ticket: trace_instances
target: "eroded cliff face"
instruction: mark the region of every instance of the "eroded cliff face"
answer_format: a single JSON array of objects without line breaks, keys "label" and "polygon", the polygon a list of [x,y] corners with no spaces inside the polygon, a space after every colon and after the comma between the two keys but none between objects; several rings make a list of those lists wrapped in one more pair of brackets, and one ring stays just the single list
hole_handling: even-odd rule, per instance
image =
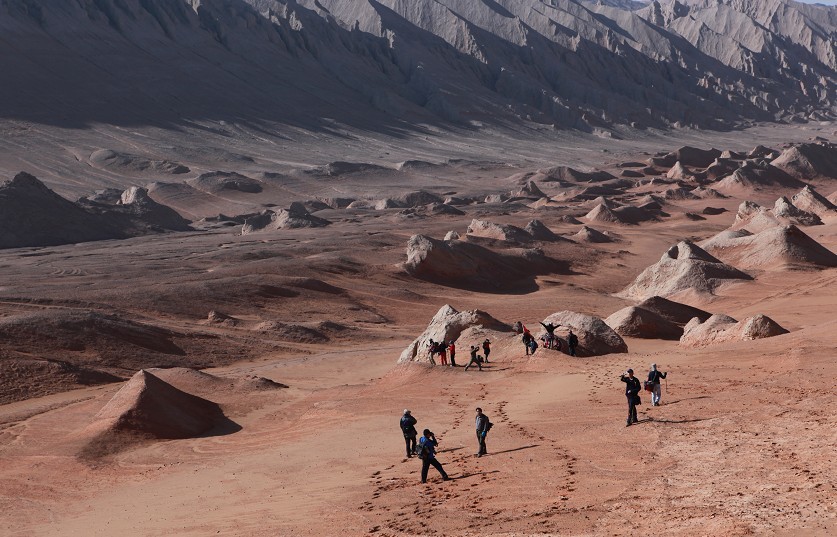
[{"label": "eroded cliff face", "polygon": [[191,118],[235,117],[277,122],[306,129],[321,128],[323,118],[380,130],[403,129],[428,122],[472,126],[530,121],[580,130],[682,126],[723,127],[753,120],[834,118],[837,100],[837,8],[798,4],[789,0],[674,0],[632,10],[636,3],[584,3],[568,0],[58,0],[9,0],[0,7],[0,66],[9,82],[0,87],[0,117],[64,124],[178,122]]}]

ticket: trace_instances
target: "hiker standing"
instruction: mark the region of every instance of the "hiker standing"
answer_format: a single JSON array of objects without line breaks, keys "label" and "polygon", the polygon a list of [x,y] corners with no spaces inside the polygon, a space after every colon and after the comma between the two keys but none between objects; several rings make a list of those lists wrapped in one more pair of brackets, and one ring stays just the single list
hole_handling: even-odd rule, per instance
[{"label": "hiker standing", "polygon": [[484,359],[485,363],[489,363],[489,362],[488,358],[491,351],[490,344],[490,340],[486,338],[482,344],[483,351],[484,353]]},{"label": "hiker standing", "polygon": [[487,454],[486,441],[486,436],[490,427],[490,422],[487,416],[483,414],[482,409],[478,407],[476,410],[475,427],[476,425],[476,434],[479,445],[479,450],[476,456],[480,457]]},{"label": "hiker standing", "polygon": [[442,479],[446,481],[450,479],[440,463],[436,459],[436,447],[438,444],[434,434],[428,429],[424,429],[422,437],[419,442],[419,456],[422,460],[421,482],[426,484],[428,471],[431,465],[438,470],[442,477]]},{"label": "hiker standing", "polygon": [[577,352],[575,350],[578,344],[578,339],[577,337],[570,328],[567,342],[568,346],[569,355],[575,357]]},{"label": "hiker standing", "polygon": [[525,353],[527,357],[530,353],[531,343],[534,339],[532,335],[526,329],[522,336],[522,341],[525,348]]},{"label": "hiker standing", "polygon": [[447,360],[447,347],[443,340],[442,342],[437,343],[436,349],[439,356],[441,365],[448,365]]},{"label": "hiker standing", "polygon": [[626,426],[629,426],[633,423],[638,423],[636,405],[640,403],[640,398],[639,394],[641,387],[639,379],[635,377],[632,369],[628,369],[620,378],[621,381],[626,383],[626,392],[625,392],[628,404],[628,414]]},{"label": "hiker standing", "polygon": [[456,367],[455,358],[456,349],[454,341],[450,341],[448,349],[450,358],[450,363],[451,367]]},{"label": "hiker standing", "polygon": [[651,385],[652,389],[652,402],[653,406],[660,406],[661,388],[660,379],[665,379],[668,373],[658,371],[656,363],[652,363],[648,376],[648,381]]},{"label": "hiker standing", "polygon": [[479,347],[472,345],[470,348],[470,362],[466,365],[464,370],[467,371],[469,367],[473,365],[477,365],[477,366],[481,372],[482,370],[480,357],[477,354]]},{"label": "hiker standing", "polygon": [[430,359],[430,362],[435,366],[435,362],[434,357],[436,353],[436,350],[437,346],[433,339],[430,339],[427,346]]},{"label": "hiker standing", "polygon": [[400,420],[400,426],[405,440],[407,457],[409,458],[416,453],[417,443],[417,431],[415,427],[417,420],[411,415],[411,411],[407,409],[404,409],[403,414]]}]

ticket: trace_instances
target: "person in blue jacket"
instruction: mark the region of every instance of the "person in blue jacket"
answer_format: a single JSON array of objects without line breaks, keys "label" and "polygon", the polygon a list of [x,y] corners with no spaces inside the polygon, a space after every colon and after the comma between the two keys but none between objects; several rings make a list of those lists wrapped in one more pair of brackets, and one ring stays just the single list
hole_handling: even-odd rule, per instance
[{"label": "person in blue jacket", "polygon": [[422,438],[419,441],[419,446],[418,451],[422,460],[421,479],[422,484],[427,482],[427,474],[431,465],[439,471],[444,481],[450,480],[450,478],[436,458],[436,447],[438,444],[434,434],[428,429],[424,429]]}]

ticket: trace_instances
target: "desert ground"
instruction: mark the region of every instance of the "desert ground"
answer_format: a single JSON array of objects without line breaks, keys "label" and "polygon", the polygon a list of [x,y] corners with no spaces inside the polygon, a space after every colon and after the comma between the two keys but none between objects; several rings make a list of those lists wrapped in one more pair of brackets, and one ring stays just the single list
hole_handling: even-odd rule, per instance
[{"label": "desert ground", "polygon": [[[780,216],[773,202],[808,185],[835,203],[837,172],[826,165],[801,178],[799,160],[779,175],[740,173],[737,183],[707,176],[703,166],[659,166],[636,175],[621,172],[683,146],[732,151],[723,158],[736,169],[760,143],[781,155],[799,143],[834,152],[832,123],[719,133],[691,131],[624,141],[579,137],[564,147],[469,148],[470,141],[402,151],[382,146],[382,157],[359,165],[354,147],[306,157],[299,148],[283,172],[268,176],[265,161],[226,164],[238,177],[203,176],[218,162],[192,154],[185,180],[165,183],[144,168],[102,171],[101,180],[72,183],[73,159],[65,154],[34,169],[6,154],[3,169],[27,170],[68,199],[92,194],[93,188],[147,186],[148,197],[191,221],[191,230],[141,233],[125,238],[0,250],[0,362],[2,370],[0,417],[0,534],[9,536],[400,535],[832,535],[837,533],[837,399],[834,392],[837,351],[836,211]],[[642,292],[735,318],[722,328],[691,323],[692,339],[623,336],[628,351],[577,357],[543,347],[528,357],[510,325],[520,320],[537,334],[542,320],[560,311],[604,318],[647,297]],[[422,337],[439,328],[430,321],[444,305],[487,313],[498,324],[457,327],[457,368],[430,363]],[[420,461],[406,457],[398,421],[405,407],[439,438],[438,459],[453,479],[444,483],[431,467],[428,484],[420,484]],[[684,239],[704,247],[745,277],[721,281],[710,273],[667,274],[661,255]],[[626,402],[620,375],[631,366],[643,380],[652,362],[668,373],[659,408],[644,391],[637,424],[625,428]],[[488,456],[475,458],[474,409],[479,405],[495,425],[487,438]],[[768,316],[783,332],[738,337],[740,322],[758,315]],[[491,338],[490,364],[464,372],[469,346]],[[820,247],[759,238],[790,225]],[[538,238],[515,236],[535,218],[549,229]],[[604,180],[554,170],[561,166],[613,174]],[[266,223],[250,219],[265,209],[278,211]],[[592,241],[582,227],[597,229],[607,242]],[[419,153],[423,160],[398,168],[396,163]],[[590,331],[581,340],[592,349],[599,332]],[[399,359],[415,339],[419,354]],[[327,159],[356,162],[320,168]],[[415,192],[430,193],[444,201],[427,201]],[[716,237],[746,227],[746,235]],[[91,154],[82,137],[77,154]],[[306,208],[282,213],[294,201]],[[741,209],[746,200],[765,209]]]}]

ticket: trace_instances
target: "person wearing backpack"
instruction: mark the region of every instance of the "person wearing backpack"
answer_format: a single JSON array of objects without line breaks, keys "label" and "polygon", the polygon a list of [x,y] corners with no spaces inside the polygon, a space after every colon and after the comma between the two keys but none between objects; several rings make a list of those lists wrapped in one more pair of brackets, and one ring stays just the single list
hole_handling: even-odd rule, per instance
[{"label": "person wearing backpack", "polygon": [[487,454],[486,439],[486,435],[493,425],[490,421],[487,415],[483,414],[482,409],[478,407],[476,410],[475,426],[476,424],[476,434],[479,445],[479,450],[476,456],[480,457]]},{"label": "person wearing backpack", "polygon": [[532,356],[533,355],[534,355],[538,347],[538,345],[534,337],[530,337],[529,344],[529,350]]},{"label": "person wearing backpack", "polygon": [[490,341],[489,339],[485,339],[482,345],[483,350],[484,354],[484,361],[485,363],[489,363],[489,362],[488,358],[491,351],[490,345]]},{"label": "person wearing backpack", "polygon": [[456,349],[455,344],[453,340],[451,340],[448,348],[450,360],[450,366],[452,367],[456,367],[455,359]]},{"label": "person wearing backpack", "polygon": [[568,349],[569,355],[575,357],[576,355],[575,350],[578,344],[578,339],[577,337],[570,328],[567,341],[568,345]]},{"label": "person wearing backpack", "polygon": [[438,444],[434,434],[428,429],[424,429],[422,438],[419,440],[418,457],[422,460],[421,479],[421,483],[426,483],[428,471],[431,465],[439,471],[444,481],[450,480],[450,478],[436,458],[436,447]]},{"label": "person wearing backpack", "polygon": [[417,431],[415,427],[417,420],[411,415],[411,411],[407,409],[404,409],[403,414],[400,420],[400,429],[401,429],[405,440],[407,457],[409,458],[416,453],[417,447]]},{"label": "person wearing backpack", "polygon": [[652,401],[653,406],[659,406],[661,394],[661,386],[660,379],[665,379],[668,373],[658,371],[656,363],[652,363],[648,376],[648,381],[651,385]]}]

